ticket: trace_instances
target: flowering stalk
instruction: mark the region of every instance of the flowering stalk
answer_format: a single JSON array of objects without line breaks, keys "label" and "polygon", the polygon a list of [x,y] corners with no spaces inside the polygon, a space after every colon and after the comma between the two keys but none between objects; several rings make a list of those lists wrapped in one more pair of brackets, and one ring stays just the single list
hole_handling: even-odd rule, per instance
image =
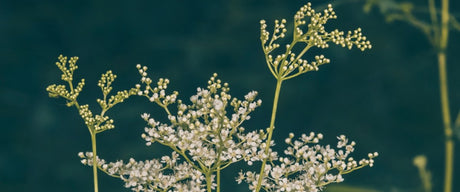
[{"label": "flowering stalk", "polygon": [[[271,141],[275,125],[276,114],[279,97],[283,81],[289,79],[293,78],[307,72],[319,70],[317,66],[331,62],[321,54],[314,57],[315,61],[310,62],[305,59],[302,59],[309,49],[313,47],[324,49],[329,47],[328,42],[332,42],[343,47],[350,49],[355,46],[363,51],[371,47],[370,42],[366,40],[366,37],[362,35],[360,27],[352,32],[349,30],[345,36],[343,31],[336,30],[329,32],[325,30],[324,25],[330,19],[336,19],[337,17],[330,3],[327,9],[318,13],[312,8],[309,2],[295,14],[294,19],[293,39],[290,43],[285,45],[285,52],[273,57],[273,51],[280,47],[280,44],[275,43],[276,40],[284,38],[287,32],[285,19],[280,20],[275,20],[275,24],[273,33],[271,37],[269,32],[266,29],[267,26],[265,21],[261,19],[261,41],[268,68],[277,81],[276,86],[270,125],[268,129],[268,137],[265,146],[265,156],[262,163],[259,176],[255,190],[257,192],[261,190],[266,164],[269,159],[268,155]],[[298,55],[292,51],[295,46],[302,46],[301,51]],[[302,31],[303,26],[307,26],[307,32]],[[305,18],[310,18],[308,25]]]},{"label": "flowering stalk", "polygon": [[[97,154],[96,137],[96,134],[92,133],[91,134],[92,148],[93,158],[93,162],[97,161],[96,160]],[[98,182],[97,167],[95,166],[93,166],[93,175],[94,191],[97,192],[98,192]]]},{"label": "flowering stalk", "polygon": [[[441,13],[441,21],[439,41],[438,62],[439,69],[440,87],[441,103],[444,128],[445,140],[445,173],[444,188],[444,192],[452,192],[452,181],[454,165],[454,150],[453,131],[451,123],[451,116],[449,107],[448,90],[447,80],[446,57],[445,51],[447,47],[448,42],[449,22],[449,0],[442,0]],[[435,10],[434,4],[435,3],[430,3],[431,10]],[[433,21],[433,25],[437,24],[436,20],[432,16]],[[429,0],[431,2],[434,0]]]},{"label": "flowering stalk", "polygon": [[[112,89],[111,84],[116,77],[111,70],[102,75],[98,83],[98,85],[101,89],[103,93],[103,99],[97,99],[97,101],[101,107],[101,114],[93,116],[88,105],[80,105],[77,100],[77,98],[82,89],[85,84],[85,80],[83,78],[74,89],[73,82],[73,73],[78,67],[76,64],[78,57],[71,57],[69,61],[67,58],[61,55],[58,57],[59,61],[56,64],[63,74],[60,78],[68,84],[69,89],[67,89],[66,85],[58,85],[54,84],[46,87],[50,97],[61,97],[66,99],[68,108],[69,107],[75,106],[88,129],[91,136],[92,148],[92,161],[96,162],[97,153],[96,134],[114,128],[113,120],[104,114],[111,108],[117,104],[122,102],[130,96],[137,94],[138,90],[136,87],[129,90],[120,91],[115,95],[110,96],[110,98],[106,98]],[[98,186],[97,167],[93,167],[93,172],[94,192],[98,192]],[[69,66],[66,66],[68,62]]]}]

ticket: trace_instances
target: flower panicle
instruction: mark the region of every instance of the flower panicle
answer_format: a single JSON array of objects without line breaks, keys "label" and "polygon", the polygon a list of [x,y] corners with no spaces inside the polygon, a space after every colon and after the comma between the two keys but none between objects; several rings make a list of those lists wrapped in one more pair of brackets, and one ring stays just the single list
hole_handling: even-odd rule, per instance
[{"label": "flower panicle", "polygon": [[[261,28],[260,37],[267,64],[273,76],[279,80],[286,80],[310,71],[317,71],[319,65],[330,63],[330,60],[324,57],[324,55],[318,55],[314,57],[314,61],[309,61],[303,58],[306,53],[310,48],[315,47],[323,49],[329,48],[329,43],[333,43],[349,49],[356,47],[362,51],[372,48],[372,46],[365,36],[361,33],[361,28],[351,31],[346,32],[336,29],[328,32],[325,28],[328,20],[337,18],[335,12],[330,4],[321,12],[317,12],[311,7],[311,3],[308,3],[300,8],[294,16],[294,23],[292,39],[291,43],[285,44],[285,51],[273,52],[281,46],[277,41],[286,37],[287,32],[285,19],[280,20],[275,20],[274,28],[271,36],[267,29],[267,25],[265,20],[260,20]],[[293,50],[294,47],[299,47],[300,52],[296,54]]]},{"label": "flower panicle", "polygon": [[78,57],[71,57],[69,61],[66,56],[59,55],[58,60],[55,65],[62,71],[61,80],[67,82],[68,86],[64,85],[59,85],[53,84],[48,86],[46,89],[50,97],[61,97],[67,100],[67,106],[71,107],[74,105],[76,100],[83,88],[85,84],[85,80],[82,78],[74,89],[73,82],[73,78],[74,80],[73,74],[76,69],[78,69],[77,60],[78,62]]},{"label": "flower panicle", "polygon": [[155,159],[143,161],[137,161],[131,157],[126,163],[122,160],[107,163],[104,159],[96,158],[96,162],[93,162],[93,152],[79,152],[78,155],[81,159],[81,163],[85,165],[92,166],[96,165],[98,169],[113,177],[119,178],[125,182],[125,187],[135,191],[143,191],[147,192],[162,191],[179,191],[202,192],[205,187],[204,176],[203,174],[195,169],[188,163],[179,161],[179,156],[176,152],[172,152],[169,156],[165,155],[158,159]]},{"label": "flower panicle", "polygon": [[[318,144],[323,137],[321,133],[312,132],[308,135],[303,133],[298,140],[293,140],[294,134],[290,133],[288,138],[284,141],[290,146],[283,152],[286,156],[275,159],[271,159],[269,163],[266,164],[262,184],[264,191],[319,191],[325,186],[331,183],[338,183],[344,181],[343,175],[347,174],[351,172],[366,166],[372,167],[374,162],[374,158],[378,156],[377,152],[367,154],[369,158],[364,158],[358,161],[349,156],[354,150],[355,142],[348,142],[348,139],[343,135],[338,137],[337,149],[332,148],[330,145],[323,146]],[[250,185],[250,189],[255,189],[260,175],[255,172],[249,171],[245,172],[241,171],[236,179],[240,183],[244,181]]]},{"label": "flower panicle", "polygon": [[47,87],[46,89],[48,92],[50,97],[61,97],[67,100],[67,107],[75,106],[78,110],[81,117],[91,132],[97,133],[114,128],[113,122],[115,122],[107,116],[105,114],[109,109],[133,95],[137,94],[139,88],[132,88],[128,90],[119,91],[114,95],[108,96],[112,90],[112,84],[117,76],[110,70],[103,74],[98,82],[98,86],[100,87],[104,98],[96,100],[101,108],[101,113],[94,116],[88,104],[82,105],[78,103],[77,99],[85,84],[85,80],[81,79],[79,83],[75,86],[73,85],[74,72],[78,67],[77,62],[79,57],[70,57],[69,60],[66,56],[60,55],[56,64],[61,71],[62,72],[61,79],[69,85],[58,85],[54,84]]}]

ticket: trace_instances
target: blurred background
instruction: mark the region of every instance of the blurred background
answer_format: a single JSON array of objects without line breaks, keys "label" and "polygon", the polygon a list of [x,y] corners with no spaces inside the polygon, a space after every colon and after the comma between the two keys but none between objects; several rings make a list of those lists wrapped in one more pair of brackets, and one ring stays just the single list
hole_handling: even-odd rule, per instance
[{"label": "blurred background", "polygon": [[[139,63],[149,67],[150,75],[154,79],[165,77],[171,80],[169,91],[178,90],[182,99],[187,100],[196,91],[196,87],[205,87],[209,77],[215,72],[230,85],[232,95],[241,98],[252,89],[258,91],[263,104],[243,126],[250,130],[267,128],[269,124],[275,81],[266,67],[259,40],[259,19],[266,19],[271,30],[273,19],[285,18],[291,23],[294,13],[307,2],[303,0],[282,1],[278,0],[127,1],[82,0],[74,1],[43,0],[39,1],[15,1],[1,0],[0,5],[0,164],[0,191],[57,191],[80,192],[93,190],[91,168],[81,164],[77,152],[90,150],[90,136],[76,109],[66,107],[63,99],[49,98],[45,88],[51,84],[61,84],[60,72],[55,63],[59,54],[80,57],[75,79],[86,78],[86,85],[79,99],[79,103],[88,103],[95,114],[99,109],[96,101],[101,95],[97,82],[101,74],[110,69],[119,77],[114,83],[114,91],[132,88],[140,80],[135,65]],[[352,30],[360,26],[373,45],[372,49],[364,52],[333,46],[326,50],[313,50],[312,54],[321,53],[331,59],[331,63],[320,67],[319,72],[311,72],[283,83],[275,132],[275,140],[278,149],[285,148],[284,141],[289,132],[300,133],[320,132],[326,135],[323,144],[336,145],[336,136],[344,134],[358,143],[353,157],[359,159],[369,152],[379,151],[380,155],[371,169],[367,167],[345,176],[344,184],[383,191],[420,191],[421,185],[417,169],[412,163],[413,157],[422,153],[428,157],[428,169],[432,171],[434,191],[441,191],[443,182],[444,141],[439,98],[436,53],[423,34],[413,27],[401,22],[387,23],[376,7],[367,14],[363,12],[364,1],[312,1],[314,7],[323,7],[332,2],[339,20],[330,21],[328,29]],[[98,154],[109,161],[133,157],[139,160],[158,158],[166,149],[158,146],[147,147],[140,136],[145,125],[139,114],[145,112],[164,117],[159,108],[143,99],[134,97],[114,108],[107,114],[114,119],[116,128],[98,135]],[[458,32],[451,32],[448,51],[448,73],[452,114],[457,115],[460,105],[460,38]],[[234,165],[223,172],[224,191],[247,191],[247,185],[233,182],[239,170],[248,167],[244,163]],[[120,180],[99,173],[100,191],[128,191]],[[456,150],[455,181],[460,177],[460,151]],[[451,1],[451,12],[459,17],[460,1]],[[425,6],[427,1],[413,1],[415,5]],[[460,186],[455,182],[454,192],[460,190]]]}]

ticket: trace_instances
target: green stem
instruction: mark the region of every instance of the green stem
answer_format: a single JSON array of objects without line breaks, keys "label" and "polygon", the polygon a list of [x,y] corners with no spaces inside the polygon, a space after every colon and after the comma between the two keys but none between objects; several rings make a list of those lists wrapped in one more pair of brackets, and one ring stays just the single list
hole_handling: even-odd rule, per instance
[{"label": "green stem", "polygon": [[441,30],[440,45],[441,51],[444,51],[446,49],[448,41],[449,25],[449,0],[442,0],[442,4],[441,21]]},{"label": "green stem", "polygon": [[220,192],[220,167],[218,167],[217,170],[217,192]]},{"label": "green stem", "polygon": [[440,83],[441,102],[442,108],[442,112],[444,128],[444,132],[446,140],[445,141],[445,175],[444,192],[451,192],[452,190],[453,164],[454,153],[453,132],[451,125],[450,113],[448,96],[448,92],[446,66],[446,54],[442,52],[438,54],[439,73]]},{"label": "green stem", "polygon": [[443,122],[444,126],[445,142],[445,169],[444,188],[444,192],[452,192],[452,186],[454,163],[454,151],[453,132],[451,122],[451,116],[449,107],[448,90],[447,80],[446,57],[445,51],[447,47],[448,41],[448,35],[449,29],[448,25],[449,21],[449,0],[442,0],[441,7],[442,10],[441,15],[441,28],[439,40],[438,64],[439,68],[440,88]]},{"label": "green stem", "polygon": [[264,173],[265,165],[269,157],[269,154],[268,154],[273,133],[276,115],[277,108],[279,97],[280,92],[283,80],[282,80],[280,76],[277,80],[277,85],[276,87],[274,100],[273,104],[271,120],[269,129],[268,130],[268,137],[266,143],[264,154],[268,155],[263,160],[261,168],[257,186],[255,191],[258,192],[260,191],[263,178],[264,178]]},{"label": "green stem", "polygon": [[98,184],[97,167],[97,159],[96,142],[96,133],[92,133],[91,131],[90,135],[91,133],[92,148],[93,158],[92,156],[93,165],[93,169],[94,187],[94,192],[98,192]]},{"label": "green stem", "polygon": [[206,178],[207,192],[212,192],[212,187],[211,189],[212,184],[211,175],[212,172],[207,172],[205,175]]}]

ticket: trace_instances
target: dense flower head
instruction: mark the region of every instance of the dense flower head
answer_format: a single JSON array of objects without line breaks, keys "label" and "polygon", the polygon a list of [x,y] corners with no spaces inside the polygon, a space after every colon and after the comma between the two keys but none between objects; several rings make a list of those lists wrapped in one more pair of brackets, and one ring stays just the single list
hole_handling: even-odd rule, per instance
[{"label": "dense flower head", "polygon": [[[195,169],[187,162],[181,162],[177,153],[173,152],[170,156],[164,156],[159,159],[148,160],[144,161],[137,161],[132,158],[127,162],[119,161],[107,163],[105,160],[97,158],[97,163],[96,164],[99,169],[111,176],[119,178],[125,182],[125,187],[137,191],[154,192],[158,191],[179,192],[204,192],[204,177],[202,173]],[[94,164],[92,159],[93,155],[91,152],[80,152],[79,155],[83,164],[93,166]]]},{"label": "dense flower head", "polygon": [[220,166],[225,167],[232,163],[242,160],[246,160],[249,164],[260,159],[264,156],[260,151],[265,135],[263,131],[253,131],[246,133],[245,128],[241,126],[244,121],[250,119],[250,113],[254,111],[256,107],[260,106],[262,101],[256,99],[257,92],[253,91],[246,95],[244,100],[240,100],[231,96],[228,92],[229,88],[227,83],[222,83],[215,73],[208,82],[207,88],[197,88],[197,93],[189,98],[190,104],[185,104],[182,100],[178,100],[176,114],[168,114],[169,123],[161,123],[153,118],[148,114],[143,114],[142,118],[147,122],[149,126],[145,128],[145,133],[141,135],[146,141],[148,145],[157,142],[171,147],[176,150],[181,151],[196,163],[197,167],[203,170],[210,170],[215,169]]},{"label": "dense flower head", "polygon": [[[343,175],[365,166],[373,166],[374,159],[379,153],[370,153],[367,159],[363,159],[358,162],[348,155],[354,151],[355,142],[348,143],[348,139],[343,135],[338,137],[337,149],[332,148],[330,145],[323,146],[318,144],[323,137],[323,134],[316,134],[312,132],[308,135],[302,134],[300,138],[293,141],[294,134],[291,133],[285,141],[289,146],[283,153],[287,156],[272,160],[266,164],[264,173],[265,175],[262,184],[264,191],[284,191],[301,192],[299,191],[311,192],[320,191],[326,184],[342,182],[344,180],[342,176]],[[237,181],[240,182],[246,181],[250,186],[250,190],[254,190],[258,180],[259,174],[249,171],[247,172],[240,172]]]}]

